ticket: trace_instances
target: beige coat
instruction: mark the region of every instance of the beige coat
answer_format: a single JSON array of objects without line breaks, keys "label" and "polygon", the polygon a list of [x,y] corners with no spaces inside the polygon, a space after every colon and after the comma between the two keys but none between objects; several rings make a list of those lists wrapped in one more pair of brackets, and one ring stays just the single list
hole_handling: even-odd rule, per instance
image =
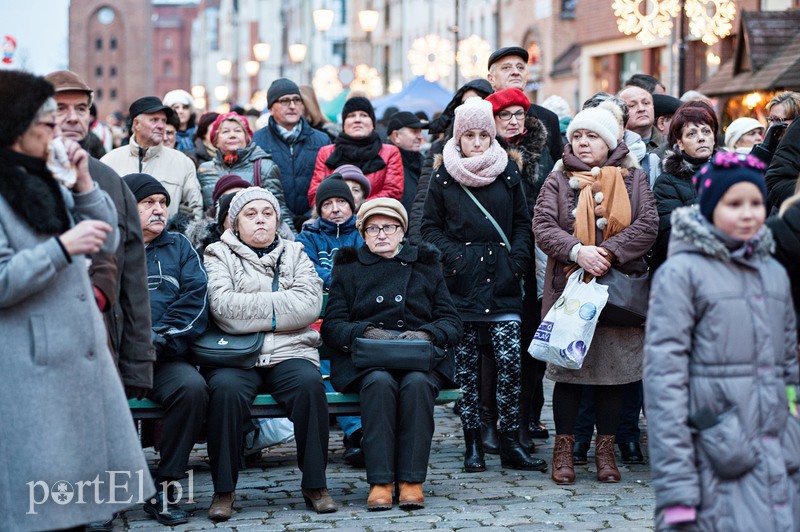
[{"label": "beige coat", "polygon": [[[263,331],[267,332],[257,367],[270,367],[291,358],[304,358],[319,366],[319,356],[316,348],[321,344],[319,333],[308,327],[318,319],[322,304],[322,283],[301,244],[281,239],[276,249],[260,258],[229,229],[222,236],[221,240],[206,247],[204,259],[209,285],[208,290],[211,315],[221,329],[231,334],[242,334]],[[277,258],[281,256],[279,270],[279,293],[271,291]]]},{"label": "beige coat", "polygon": [[202,217],[203,200],[200,186],[196,173],[195,165],[191,159],[179,151],[162,146],[148,147],[140,161],[139,154],[140,147],[132,135],[129,145],[120,147],[111,151],[100,160],[111,167],[121,176],[133,173],[145,173],[151,175],[160,181],[169,193],[171,200],[168,210],[168,218],[172,218],[180,212],[198,219]]}]

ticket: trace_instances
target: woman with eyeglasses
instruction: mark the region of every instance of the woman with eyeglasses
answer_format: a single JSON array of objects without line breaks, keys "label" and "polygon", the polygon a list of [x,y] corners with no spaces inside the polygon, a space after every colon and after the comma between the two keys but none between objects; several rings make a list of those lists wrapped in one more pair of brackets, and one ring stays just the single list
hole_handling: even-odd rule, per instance
[{"label": "woman with eyeglasses", "polygon": [[434,429],[434,405],[439,389],[451,382],[453,368],[452,355],[448,354],[427,371],[410,368],[387,369],[380,364],[356,366],[351,356],[356,338],[383,340],[423,340],[441,348],[453,348],[461,338],[461,323],[445,284],[436,249],[426,244],[415,246],[404,240],[408,224],[407,212],[398,200],[379,197],[364,203],[359,211],[356,226],[366,242],[359,247],[346,247],[339,249],[334,259],[333,278],[322,331],[324,341],[333,351],[331,378],[334,388],[344,392],[358,392],[361,398],[363,435],[362,444],[370,489],[366,507],[370,511],[391,509],[396,485],[399,490],[399,506],[406,510],[424,508],[423,490]]},{"label": "woman with eyeglasses", "polygon": [[343,130],[336,139],[334,144],[321,147],[317,156],[313,175],[308,191],[308,200],[311,207],[315,205],[316,189],[324,178],[334,172],[337,167],[351,163],[361,169],[371,186],[370,198],[387,197],[400,200],[403,196],[404,184],[404,174],[401,155],[398,148],[389,144],[384,144],[375,129],[376,121],[374,108],[368,98],[357,96],[346,100],[342,110]]},{"label": "woman with eyeglasses", "polygon": [[531,258],[531,217],[526,201],[519,168],[495,139],[496,129],[491,102],[471,97],[456,109],[452,137],[446,144],[441,157],[435,159],[421,226],[422,239],[439,248],[446,283],[464,325],[464,335],[456,350],[456,376],[463,393],[460,412],[466,446],[464,469],[468,472],[483,472],[486,467],[480,428],[479,393],[481,351],[493,358],[497,367],[496,387],[501,465],[508,468],[545,471],[547,462],[532,458],[519,442],[519,412],[521,349],[522,280]]},{"label": "woman with eyeglasses", "polygon": [[[81,528],[90,522],[105,521],[154,491],[120,379],[109,349],[105,325],[99,309],[114,293],[103,294],[93,288],[87,271],[95,258],[113,255],[118,243],[117,216],[112,199],[94,183],[88,171],[89,155],[75,141],[64,139],[60,147],[52,143],[57,130],[54,87],[43,78],[15,70],[1,70],[0,81],[0,161],[0,327],[3,337],[0,354],[0,417],[2,457],[0,464],[3,495],[0,499],[0,530],[44,530]],[[54,498],[31,498],[33,485],[43,486],[45,495],[63,484],[65,499],[74,495],[79,481],[93,483],[104,495],[64,504]],[[104,487],[115,484],[113,472],[130,472],[124,483],[116,482],[116,501],[134,501],[111,505]]]},{"label": "woman with eyeglasses", "polygon": [[769,215],[776,213],[786,199],[792,196],[800,169],[800,120],[796,120],[800,114],[800,92],[784,92],[775,97],[767,105],[769,116],[770,127],[765,138],[765,145],[771,133],[779,139],[774,150],[774,156],[767,162],[769,166],[765,177],[768,191],[768,201],[767,206]]}]

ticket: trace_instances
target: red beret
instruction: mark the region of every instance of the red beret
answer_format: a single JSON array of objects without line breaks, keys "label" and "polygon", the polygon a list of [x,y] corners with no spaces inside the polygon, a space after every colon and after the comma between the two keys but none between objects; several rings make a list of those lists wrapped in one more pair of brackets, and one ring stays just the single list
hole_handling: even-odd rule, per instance
[{"label": "red beret", "polygon": [[216,143],[216,139],[219,128],[224,121],[234,121],[240,124],[244,130],[247,136],[247,142],[249,143],[252,139],[253,133],[246,118],[235,112],[231,112],[219,115],[210,127],[210,137],[212,142]]},{"label": "red beret", "polygon": [[530,102],[525,94],[519,88],[508,88],[493,93],[485,98],[485,100],[491,103],[494,115],[498,113],[509,106],[516,105],[522,106],[527,113],[530,106]]}]

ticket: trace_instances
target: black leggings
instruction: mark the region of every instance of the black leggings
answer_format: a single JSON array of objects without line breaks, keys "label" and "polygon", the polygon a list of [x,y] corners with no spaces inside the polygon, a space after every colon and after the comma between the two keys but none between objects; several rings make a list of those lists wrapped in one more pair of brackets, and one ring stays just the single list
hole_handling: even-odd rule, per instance
[{"label": "black leggings", "polygon": [[[595,385],[594,390],[594,399],[596,410],[596,424],[598,434],[607,435],[612,435],[616,434],[620,418],[624,396],[625,385]],[[565,435],[574,434],[574,431],[582,396],[582,385],[557,382],[554,387],[553,398],[553,409],[556,433]]]}]

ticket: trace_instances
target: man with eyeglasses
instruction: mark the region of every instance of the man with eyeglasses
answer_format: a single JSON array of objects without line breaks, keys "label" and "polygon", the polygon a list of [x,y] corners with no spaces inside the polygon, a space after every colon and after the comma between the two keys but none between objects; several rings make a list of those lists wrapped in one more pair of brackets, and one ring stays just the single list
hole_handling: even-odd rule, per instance
[{"label": "man with eyeglasses", "polygon": [[201,258],[185,235],[165,231],[170,196],[163,184],[148,174],[137,173],[124,176],[124,180],[131,190],[138,203],[138,213],[146,251],[149,305],[152,316],[151,336],[157,357],[153,378],[153,388],[148,397],[163,406],[165,412],[161,442],[160,459],[156,477],[157,495],[144,503],[144,511],[160,523],[169,526],[188,522],[189,514],[177,504],[178,482],[187,476],[189,455],[205,420],[209,391],[206,381],[187,357],[189,348],[197,337],[204,332],[208,324],[207,291],[207,278]]},{"label": "man with eyeglasses", "polygon": [[255,133],[253,140],[256,144],[269,154],[280,170],[285,202],[293,217],[289,222],[293,222],[297,231],[301,232],[303,222],[312,217],[308,201],[308,192],[319,148],[330,143],[328,135],[313,128],[304,118],[305,108],[299,88],[295,82],[281,77],[273,82],[267,91],[267,104],[271,115],[267,125]]},{"label": "man with eyeglasses", "polygon": [[401,202],[409,213],[411,209],[422,169],[423,158],[420,152],[424,138],[421,130],[428,127],[422,123],[418,117],[409,111],[401,111],[394,114],[388,122],[387,133],[388,143],[398,147],[401,155],[404,173],[404,187]]}]

